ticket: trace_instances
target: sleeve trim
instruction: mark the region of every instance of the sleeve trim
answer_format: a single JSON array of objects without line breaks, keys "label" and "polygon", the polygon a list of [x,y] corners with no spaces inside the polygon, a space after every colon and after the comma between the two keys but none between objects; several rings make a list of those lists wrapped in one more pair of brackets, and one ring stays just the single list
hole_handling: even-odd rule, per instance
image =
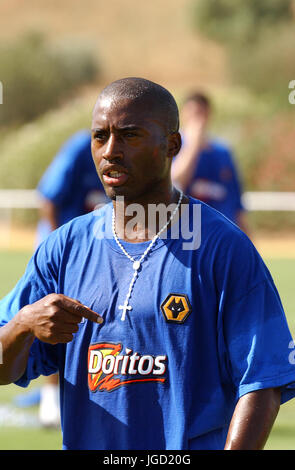
[{"label": "sleeve trim", "polygon": [[[270,378],[258,380],[255,382],[247,384],[243,384],[238,387],[237,392],[237,399],[241,398],[244,395],[251,392],[268,388],[280,388],[278,387],[287,388],[294,391],[291,393],[292,397],[295,396],[295,368],[294,372],[281,375]],[[281,403],[285,401],[283,397]]]}]

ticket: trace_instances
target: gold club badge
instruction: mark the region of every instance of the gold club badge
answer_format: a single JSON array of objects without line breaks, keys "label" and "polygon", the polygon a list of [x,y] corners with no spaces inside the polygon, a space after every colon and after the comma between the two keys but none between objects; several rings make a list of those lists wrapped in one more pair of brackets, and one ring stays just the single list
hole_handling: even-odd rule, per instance
[{"label": "gold club badge", "polygon": [[188,297],[184,294],[178,294],[170,293],[161,305],[161,310],[167,322],[171,322],[178,323],[183,323],[188,317],[192,310]]}]

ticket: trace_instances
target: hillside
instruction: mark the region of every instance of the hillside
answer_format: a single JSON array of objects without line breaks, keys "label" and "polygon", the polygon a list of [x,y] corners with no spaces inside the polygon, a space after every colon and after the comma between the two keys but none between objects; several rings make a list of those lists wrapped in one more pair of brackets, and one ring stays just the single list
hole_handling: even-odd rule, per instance
[{"label": "hillside", "polygon": [[216,45],[197,37],[190,27],[189,6],[191,0],[161,0],[150,2],[139,2],[135,0],[127,0],[123,2],[112,0],[105,2],[95,0],[50,0],[46,2],[34,0],[12,0],[0,3],[0,41],[14,38],[29,30],[42,31],[52,42],[69,41],[73,46],[82,41],[92,44],[98,59],[102,65],[103,72],[102,83],[125,76],[142,76],[157,81],[175,91],[180,92],[184,89],[197,85],[209,87],[223,87],[227,81],[226,66],[223,51]]},{"label": "hillside", "polygon": [[[210,92],[216,105],[213,129],[231,143],[239,161],[246,189],[269,190],[294,190],[294,163],[295,159],[293,139],[294,106],[289,105],[284,109],[276,109],[271,102],[251,93],[247,89],[231,84],[226,53],[222,47],[199,36],[193,31],[190,22],[190,0],[160,0],[147,3],[133,0],[103,2],[99,0],[47,0],[12,0],[0,3],[0,40],[2,44],[18,37],[28,31],[41,31],[54,46],[66,41],[73,49],[80,43],[90,44],[103,71],[98,83],[79,90],[75,96],[78,100],[67,103],[59,109],[54,110],[16,131],[1,132],[0,137],[0,148],[1,162],[0,187],[33,187],[44,169],[65,138],[82,125],[88,125],[88,118],[98,92],[106,83],[123,76],[143,76],[160,83],[171,90],[180,104],[183,95],[194,87],[200,87]],[[21,176],[15,171],[20,161],[24,163]],[[286,84],[286,103],[289,91]]]}]

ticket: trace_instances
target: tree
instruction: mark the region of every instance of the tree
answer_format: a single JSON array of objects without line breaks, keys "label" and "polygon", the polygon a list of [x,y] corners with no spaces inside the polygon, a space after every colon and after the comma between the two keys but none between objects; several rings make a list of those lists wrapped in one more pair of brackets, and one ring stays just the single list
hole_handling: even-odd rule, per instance
[{"label": "tree", "polygon": [[84,47],[67,47],[63,44],[58,47],[54,47],[46,41],[42,34],[32,32],[9,43],[0,45],[0,79],[3,85],[3,102],[1,106],[0,125],[7,126],[21,124],[32,120],[48,110],[58,106],[62,100],[69,98],[78,87],[84,84],[93,82],[97,78],[99,71],[97,61],[94,57],[91,50]]},{"label": "tree", "polygon": [[193,14],[193,21],[198,30],[204,33],[212,39],[226,43],[231,43],[236,40],[239,44],[247,41],[256,42],[265,29],[272,27],[276,28],[284,24],[292,22],[292,0],[194,0],[192,4]]},{"label": "tree", "polygon": [[239,84],[259,93],[272,94],[272,99],[283,100],[287,104],[287,91],[289,80],[295,77],[295,64],[292,49],[294,42],[294,22],[295,0],[193,0],[191,5],[192,11],[190,16],[193,20],[193,27],[206,36],[224,45],[227,50],[233,79]]}]

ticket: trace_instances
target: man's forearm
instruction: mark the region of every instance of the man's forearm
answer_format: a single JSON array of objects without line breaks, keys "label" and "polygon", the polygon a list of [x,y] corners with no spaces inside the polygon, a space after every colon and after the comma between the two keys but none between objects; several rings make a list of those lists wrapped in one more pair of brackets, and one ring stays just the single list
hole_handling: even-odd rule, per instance
[{"label": "man's forearm", "polygon": [[190,182],[193,174],[194,169],[197,163],[200,148],[196,147],[197,148],[191,147],[186,148],[178,155],[173,163],[171,171],[172,181],[176,184],[183,190],[184,190]]},{"label": "man's forearm", "polygon": [[24,372],[27,364],[30,348],[34,340],[34,335],[27,330],[20,322],[20,316],[17,316],[5,325],[0,328],[0,339],[2,355],[2,360],[0,364],[0,385],[6,385],[16,381]]},{"label": "man's forearm", "polygon": [[262,450],[266,442],[278,413],[280,405],[280,400],[281,394],[279,389],[271,388],[252,392],[245,395],[240,398],[237,404],[231,421],[225,446],[225,450]]},{"label": "man's forearm", "polygon": [[48,221],[50,225],[52,231],[56,229],[58,227],[57,214],[57,208],[53,202],[49,200],[45,199],[42,202],[40,210],[40,214],[42,218]]},{"label": "man's forearm", "polygon": [[0,328],[0,340],[2,352],[2,364],[0,364],[0,384],[4,385],[15,381],[22,376],[27,365],[30,349],[35,338],[43,342],[55,345],[59,343],[67,343],[72,341],[74,334],[78,331],[81,320],[85,318],[95,323],[102,323],[103,319],[98,313],[90,309],[77,300],[60,294],[51,293],[31,304],[24,306],[7,324]]}]

